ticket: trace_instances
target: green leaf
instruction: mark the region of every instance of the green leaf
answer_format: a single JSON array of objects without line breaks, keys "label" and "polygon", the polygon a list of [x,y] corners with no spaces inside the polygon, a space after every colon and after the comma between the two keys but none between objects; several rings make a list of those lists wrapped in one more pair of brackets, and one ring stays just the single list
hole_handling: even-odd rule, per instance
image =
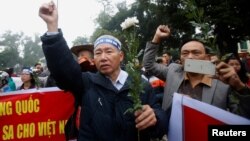
[{"label": "green leaf", "polygon": [[233,55],[233,53],[229,53],[227,54],[226,54],[221,57],[221,61],[225,61],[226,59],[232,55]]}]

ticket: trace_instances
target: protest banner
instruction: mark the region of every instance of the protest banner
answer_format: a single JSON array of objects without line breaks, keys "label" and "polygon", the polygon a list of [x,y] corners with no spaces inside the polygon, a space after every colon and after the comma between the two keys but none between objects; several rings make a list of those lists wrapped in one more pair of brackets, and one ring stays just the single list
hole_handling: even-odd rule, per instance
[{"label": "protest banner", "polygon": [[[174,96],[172,106],[172,111],[170,119],[168,137],[168,141],[208,141],[210,136],[213,134],[209,132],[209,127],[213,125],[213,127],[221,127],[229,131],[229,135],[230,137],[230,132],[237,133],[232,130],[235,128],[238,130],[239,128],[234,127],[233,125],[242,126],[242,129],[250,131],[250,120],[234,114],[211,105],[194,99],[187,96],[181,94],[175,93]],[[242,134],[232,134],[236,136],[240,136]],[[231,132],[229,128],[226,127],[231,127]],[[250,135],[250,133],[248,133],[248,138]],[[215,131],[215,137],[217,134]],[[224,138],[220,138],[221,141]],[[222,132],[223,134],[226,132]],[[234,138],[237,139],[239,138]]]},{"label": "protest banner", "polygon": [[68,92],[65,92],[55,87],[51,88],[46,88],[23,90],[5,93],[0,93],[0,140],[5,141],[43,141],[47,140],[58,141],[65,141],[64,131],[64,127],[68,119],[74,110],[74,98],[72,94]]}]

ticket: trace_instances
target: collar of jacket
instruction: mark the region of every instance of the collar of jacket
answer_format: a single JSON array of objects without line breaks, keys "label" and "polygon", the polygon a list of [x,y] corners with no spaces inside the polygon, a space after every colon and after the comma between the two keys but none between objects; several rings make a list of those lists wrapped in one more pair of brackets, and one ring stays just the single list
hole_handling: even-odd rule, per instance
[{"label": "collar of jacket", "polygon": [[123,87],[119,90],[117,90],[110,80],[104,75],[99,72],[98,72],[93,75],[91,75],[93,82],[94,83],[101,86],[105,88],[113,91],[117,93],[118,92],[125,90],[128,90],[129,89],[129,85],[128,85],[131,78],[130,79],[129,75]]}]

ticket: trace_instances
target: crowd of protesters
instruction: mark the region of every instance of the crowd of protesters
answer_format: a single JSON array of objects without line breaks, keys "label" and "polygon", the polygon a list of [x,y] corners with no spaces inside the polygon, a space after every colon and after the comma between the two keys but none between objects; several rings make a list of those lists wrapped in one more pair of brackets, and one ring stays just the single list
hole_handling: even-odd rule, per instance
[{"label": "crowd of protesters", "polygon": [[[167,25],[159,25],[152,40],[147,42],[143,58],[141,70],[145,93],[141,96],[142,108],[133,113],[123,114],[132,104],[128,96],[129,92],[129,83],[131,78],[126,71],[121,67],[124,59],[124,54],[120,40],[112,35],[101,35],[93,44],[79,45],[69,49],[61,31],[58,27],[58,16],[57,9],[52,1],[41,6],[39,11],[39,15],[45,22],[48,28],[46,33],[41,37],[42,45],[49,71],[44,71],[41,63],[37,63],[32,67],[24,67],[21,72],[21,78],[22,84],[17,87],[13,78],[13,69],[0,70],[0,93],[21,90],[46,87],[58,87],[64,90],[71,91],[75,98],[75,112],[67,123],[65,129],[65,133],[67,140],[95,140],[110,141],[114,140],[125,141],[131,140],[136,141],[138,136],[136,131],[140,130],[141,141],[147,141],[156,139],[160,139],[164,140],[163,136],[167,134],[167,127],[172,105],[173,93],[176,92],[186,95],[192,98],[234,113],[246,118],[250,118],[250,67],[248,63],[250,59],[249,55],[244,58],[240,58],[238,54],[231,54],[224,61],[209,56],[209,51],[203,42],[197,39],[190,39],[185,41],[181,44],[179,53],[180,55],[180,60],[173,60],[170,53],[165,52],[157,56],[161,41],[170,36],[171,32]],[[183,67],[186,59],[205,60],[213,62],[216,66],[216,74],[211,76],[204,74],[189,72],[184,71]]]}]

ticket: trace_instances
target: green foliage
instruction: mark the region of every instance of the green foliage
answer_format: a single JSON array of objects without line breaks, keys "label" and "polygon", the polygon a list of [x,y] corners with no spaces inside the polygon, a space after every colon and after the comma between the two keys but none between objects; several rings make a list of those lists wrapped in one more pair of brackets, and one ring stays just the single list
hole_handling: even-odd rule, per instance
[{"label": "green foliage", "polygon": [[[122,19],[129,17],[136,16],[140,22],[139,25],[140,27],[137,32],[141,34],[141,40],[139,41],[139,45],[142,50],[145,46],[146,42],[151,40],[153,36],[158,25],[163,24],[168,24],[171,29],[171,37],[163,42],[163,46],[167,46],[169,48],[175,48],[179,47],[181,41],[187,38],[191,38],[195,33],[195,29],[193,21],[200,24],[199,26],[205,31],[214,35],[214,38],[209,38],[212,36],[208,36],[208,41],[212,44],[216,44],[216,47],[211,47],[215,50],[219,50],[222,55],[228,52],[237,52],[237,42],[242,40],[249,39],[250,35],[250,14],[249,16],[250,10],[248,3],[248,0],[193,0],[190,1],[195,1],[195,6],[192,6],[192,3],[188,3],[190,0],[140,0],[136,0],[131,6],[130,8],[126,7],[123,3],[119,5],[118,10],[119,10],[116,14],[106,21],[108,21],[105,25],[101,25],[100,28],[115,33],[121,31],[119,25],[122,21]],[[199,36],[203,36],[201,33]]]},{"label": "green foliage", "polygon": [[143,84],[141,80],[141,67],[138,58],[139,39],[136,33],[136,28],[138,27],[133,26],[129,28],[124,30],[123,33],[124,38],[125,36],[125,42],[126,44],[124,48],[123,47],[126,57],[127,63],[125,64],[125,68],[131,78],[129,85],[130,86],[129,97],[130,95],[133,101],[133,107],[129,108],[125,113],[130,112],[134,112],[142,108],[142,104],[140,98],[140,94],[143,93]]},{"label": "green foliage", "polygon": [[233,53],[230,53],[223,55],[220,60],[224,62],[226,61],[226,59],[233,55]]},{"label": "green foliage", "polygon": [[186,17],[191,20],[190,22],[192,26],[201,31],[201,33],[195,34],[194,35],[195,38],[199,39],[205,43],[207,47],[208,46],[211,49],[213,53],[217,53],[218,56],[220,56],[219,51],[216,45],[216,37],[213,33],[213,29],[214,30],[210,24],[209,24],[207,20],[204,16],[204,8],[202,7],[198,7],[195,1],[196,0],[187,0],[183,1],[183,6],[185,7],[186,11]]},{"label": "green foliage", "polygon": [[97,24],[99,24],[100,27],[104,27],[110,23],[108,22],[112,19],[113,7],[111,4],[111,1],[109,0],[98,0],[99,3],[103,5],[103,9],[99,14],[97,19],[95,20]]},{"label": "green foliage", "polygon": [[2,46],[4,50],[0,54],[0,69],[4,69],[8,67],[13,67],[17,64],[21,62],[21,59],[19,55],[19,46],[23,45],[21,40],[23,36],[23,33],[13,33],[10,31],[6,31],[4,34],[0,35],[1,40],[2,39],[0,43],[0,46]]},{"label": "green foliage", "polygon": [[88,42],[89,44],[88,39],[87,37],[82,37],[78,36],[73,42],[72,40],[73,46],[87,44]]},{"label": "green foliage", "polygon": [[19,67],[26,66],[32,66],[42,58],[44,57],[43,52],[41,47],[41,43],[39,35],[35,35],[34,40],[30,37],[24,35],[24,33],[12,33],[11,31],[7,31],[1,35],[0,36],[1,40],[0,42],[0,46],[3,46],[4,48],[3,52],[0,53],[0,69],[3,69],[9,67],[21,66]]},{"label": "green foliage", "polygon": [[34,39],[33,41],[31,37],[25,37],[23,40],[24,44],[22,45],[24,46],[23,53],[23,58],[22,65],[25,66],[33,66],[35,63],[40,61],[40,59],[44,57],[44,56],[41,45],[40,37],[37,35],[36,34]]},{"label": "green foliage", "polygon": [[101,12],[98,16],[98,18],[96,20],[97,24],[98,23],[100,27],[104,27],[109,24],[110,21],[112,17],[111,18],[111,14],[110,16],[109,14],[105,12]]},{"label": "green foliage", "polygon": [[117,35],[112,33],[114,32],[112,32],[102,28],[97,28],[93,34],[90,39],[90,42],[94,42],[96,39],[102,35],[106,34],[109,35]]},{"label": "green foliage", "polygon": [[[130,78],[131,78],[131,81],[129,81],[129,86],[130,88],[129,95],[132,99],[133,103],[133,106],[132,107],[127,109],[124,114],[128,113],[133,113],[138,110],[141,110],[142,108],[142,103],[139,95],[144,93],[143,89],[144,87],[144,83],[142,82],[141,73],[141,66],[139,62],[138,56],[139,50],[138,52],[139,46],[139,38],[136,31],[138,27],[137,25],[134,25],[126,28],[123,27],[124,29],[122,33],[122,36],[124,36],[125,42],[125,44],[123,48],[124,51],[126,56],[126,60],[125,69],[128,73]],[[138,141],[140,141],[140,136],[139,132],[140,132],[138,129],[137,133]],[[123,21],[126,22],[126,21],[127,20]],[[133,23],[136,24],[136,23],[137,22]]]},{"label": "green foliage", "polygon": [[232,52],[237,55],[237,43],[241,40],[245,40],[245,38],[249,38],[250,31],[250,27],[248,26],[250,23],[250,10],[248,7],[248,0],[226,0],[228,1],[220,0],[196,0],[197,7],[203,7],[204,11],[204,19],[211,25],[209,26],[214,25],[214,34],[216,37],[216,43],[218,46],[222,57],[225,54]]}]

